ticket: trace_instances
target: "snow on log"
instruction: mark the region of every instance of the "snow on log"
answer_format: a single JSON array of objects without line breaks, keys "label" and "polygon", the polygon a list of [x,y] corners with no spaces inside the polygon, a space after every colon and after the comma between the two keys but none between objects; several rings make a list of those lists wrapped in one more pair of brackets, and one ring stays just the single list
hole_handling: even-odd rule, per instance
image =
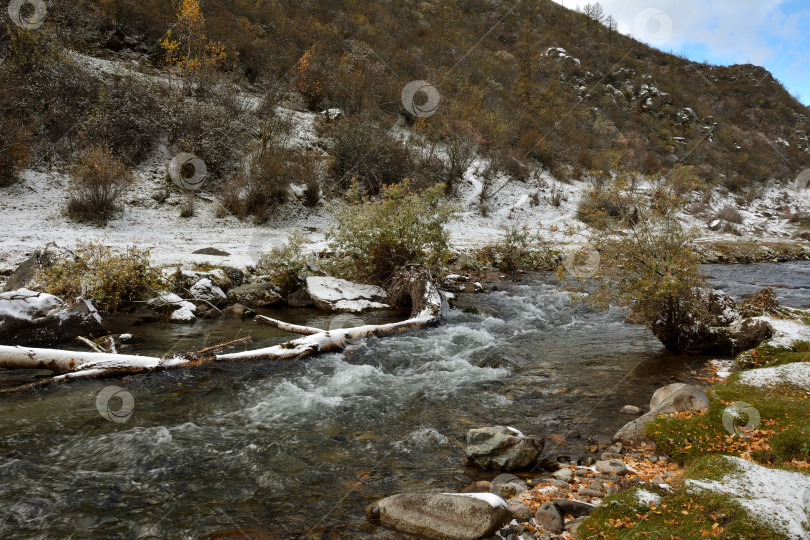
[{"label": "snow on log", "polygon": [[281,330],[306,336],[301,338],[268,348],[233,353],[204,356],[200,353],[165,358],[92,352],[80,352],[12,346],[0,346],[0,367],[8,369],[49,369],[60,375],[49,380],[72,380],[80,378],[94,378],[197,365],[217,361],[267,361],[300,358],[314,354],[338,350],[355,340],[373,336],[382,336],[414,330],[437,324],[447,304],[428,269],[420,265],[409,265],[390,279],[386,287],[392,305],[398,306],[411,305],[411,315],[408,320],[395,323],[326,330],[292,324],[261,316],[259,322],[273,326]]}]

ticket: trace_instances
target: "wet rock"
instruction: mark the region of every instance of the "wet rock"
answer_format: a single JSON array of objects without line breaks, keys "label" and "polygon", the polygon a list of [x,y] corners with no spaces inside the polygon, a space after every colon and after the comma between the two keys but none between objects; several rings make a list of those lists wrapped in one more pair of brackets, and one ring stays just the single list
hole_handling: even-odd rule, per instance
[{"label": "wet rock", "polygon": [[326,311],[349,312],[361,312],[372,309],[386,309],[390,307],[387,303],[388,295],[384,289],[371,285],[354,283],[341,279],[329,277],[309,276],[306,281],[306,290],[317,308]]},{"label": "wet rock", "polygon": [[204,278],[199,280],[191,287],[190,292],[195,299],[218,307],[227,303],[227,297],[223,290],[217,286],[208,278]]},{"label": "wet rock", "polygon": [[492,535],[509,520],[510,514],[507,505],[503,500],[492,494],[469,494],[405,493],[382,499],[366,507],[365,512],[370,523],[382,525],[402,533],[420,535],[433,539],[460,540],[474,540]]},{"label": "wet rock", "polygon": [[526,437],[518,431],[506,426],[495,426],[469,430],[466,437],[467,445],[465,451],[468,458],[471,462],[485,469],[511,471],[529,468],[535,464],[544,446],[544,440],[540,438]]},{"label": "wet rock", "polygon": [[552,503],[546,503],[539,508],[535,514],[535,519],[540,526],[551,533],[558,534],[563,532],[563,519],[557,507]]},{"label": "wet rock", "polygon": [[279,293],[278,289],[273,283],[254,283],[237,287],[230,290],[227,295],[228,300],[233,303],[238,303],[251,308],[260,308],[269,306],[275,304],[281,303],[283,299]]},{"label": "wet rock", "polygon": [[616,459],[610,459],[612,460],[600,461],[595,464],[596,469],[601,472],[609,474],[626,475],[629,471],[627,467],[623,461]]},{"label": "wet rock", "polygon": [[[224,267],[223,272],[228,279],[229,280],[229,284],[226,289],[229,289],[234,287],[238,287],[242,285],[246,282],[246,278],[244,272],[236,268],[232,267]],[[221,283],[220,285],[222,288],[223,286]]]},{"label": "wet rock", "polygon": [[526,505],[522,499],[518,498],[512,498],[507,501],[507,505],[512,519],[516,520],[518,523],[522,523],[530,521],[534,515],[530,507]]},{"label": "wet rock", "polygon": [[506,499],[527,491],[526,483],[521,479],[511,474],[506,473],[496,476],[491,482],[490,492],[499,496],[504,499]]},{"label": "wet rock", "polygon": [[641,408],[631,405],[626,405],[620,409],[620,413],[630,415],[639,415],[643,413],[643,411]]},{"label": "wet rock", "polygon": [[287,300],[288,305],[292,307],[296,307],[300,308],[313,306],[314,302],[307,290],[302,288],[292,294],[288,295]]},{"label": "wet rock", "polygon": [[242,319],[249,318],[255,315],[255,312],[244,305],[239,303],[236,303],[232,305],[227,307],[222,311],[222,315],[227,317],[240,318]]},{"label": "wet rock", "polygon": [[596,507],[595,505],[579,501],[576,501],[568,499],[554,499],[553,503],[558,509],[561,514],[566,515],[570,515],[576,518],[590,515]]},{"label": "wet rock", "polygon": [[467,486],[460,491],[462,493],[489,493],[491,488],[491,483],[487,481],[477,481]]}]

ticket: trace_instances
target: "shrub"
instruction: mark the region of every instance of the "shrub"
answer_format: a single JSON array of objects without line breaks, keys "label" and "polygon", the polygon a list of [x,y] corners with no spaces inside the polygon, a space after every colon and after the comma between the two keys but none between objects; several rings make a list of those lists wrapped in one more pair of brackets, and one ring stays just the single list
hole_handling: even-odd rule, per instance
[{"label": "shrub", "polygon": [[379,198],[363,197],[356,183],[349,192],[349,201],[337,213],[334,225],[327,235],[334,257],[332,268],[337,274],[348,278],[382,282],[408,263],[424,263],[436,273],[449,257],[448,234],[444,227],[455,215],[456,209],[442,198],[444,188],[441,184],[422,191],[412,189],[412,180],[407,180],[400,183],[382,188]]},{"label": "shrub", "polygon": [[286,151],[269,145],[265,150],[250,155],[241,169],[223,186],[220,197],[223,205],[226,209],[241,219],[249,215],[255,216],[258,222],[265,222],[268,210],[287,201],[291,177],[291,171],[287,158],[290,157]]},{"label": "shrub", "polygon": [[330,172],[338,189],[346,190],[355,178],[368,193],[374,195],[378,193],[382,187],[397,183],[414,173],[416,166],[415,159],[408,145],[398,139],[386,129],[369,121],[358,118],[348,118],[335,123],[331,132],[332,140],[330,151],[333,161]]},{"label": "shrub", "polygon": [[67,258],[58,260],[52,265],[38,271],[36,281],[49,293],[66,298],[75,298],[81,296],[91,299],[98,309],[114,312],[120,309],[129,309],[139,302],[144,301],[155,296],[158,291],[164,288],[164,281],[159,269],[152,267],[149,260],[149,250],[143,250],[134,246],[121,253],[98,242],[79,243],[72,259]]},{"label": "shrub", "polygon": [[743,217],[739,211],[733,207],[729,206],[725,206],[717,215],[717,218],[725,221],[731,223],[742,224],[744,220]]},{"label": "shrub", "polygon": [[106,223],[115,213],[119,208],[117,202],[132,179],[131,173],[127,169],[124,164],[105,147],[99,146],[90,146],[81,152],[75,162],[71,174],[71,180],[67,209],[67,213],[71,218],[81,221],[90,221],[101,224]]},{"label": "shrub", "polygon": [[533,234],[528,229],[512,226],[506,228],[499,242],[493,245],[487,246],[476,253],[476,258],[486,266],[494,267],[504,272],[512,273],[522,270],[530,271],[540,268],[548,259],[548,250],[544,240],[539,234]]},{"label": "shrub", "polygon": [[584,193],[578,205],[577,216],[580,221],[598,229],[606,229],[614,223],[626,220],[631,218],[633,211],[632,207],[617,185],[599,187],[595,186]]},{"label": "shrub", "polygon": [[273,282],[278,285],[284,295],[294,292],[302,286],[308,271],[308,267],[311,257],[306,254],[304,249],[310,240],[297,230],[288,236],[287,243],[282,247],[274,247],[269,252],[261,254],[256,266],[256,270],[261,273],[273,276]]}]

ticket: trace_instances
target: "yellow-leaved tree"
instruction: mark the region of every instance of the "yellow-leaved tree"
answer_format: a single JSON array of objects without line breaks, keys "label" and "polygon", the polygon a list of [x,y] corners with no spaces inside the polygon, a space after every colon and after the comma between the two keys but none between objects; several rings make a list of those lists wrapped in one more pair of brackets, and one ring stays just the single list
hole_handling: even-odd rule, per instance
[{"label": "yellow-leaved tree", "polygon": [[180,67],[183,80],[187,83],[196,82],[202,69],[222,67],[225,62],[225,54],[224,47],[220,42],[208,41],[205,32],[205,20],[200,7],[200,0],[181,0],[175,23],[161,43],[161,47],[165,52],[167,64]]}]

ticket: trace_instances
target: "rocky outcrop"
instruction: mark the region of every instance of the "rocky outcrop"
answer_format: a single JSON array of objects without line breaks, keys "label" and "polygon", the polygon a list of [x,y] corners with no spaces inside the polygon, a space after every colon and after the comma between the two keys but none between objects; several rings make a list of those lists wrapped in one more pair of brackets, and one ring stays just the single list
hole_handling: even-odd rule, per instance
[{"label": "rocky outcrop", "polygon": [[235,303],[239,303],[250,308],[260,308],[265,307],[283,302],[283,298],[279,292],[278,287],[271,283],[253,283],[234,288],[228,291],[227,297],[230,302]]},{"label": "rocky outcrop", "polygon": [[74,340],[77,336],[103,332],[102,320],[96,309],[89,300],[79,298],[69,305],[54,295],[22,289],[0,293],[0,343],[12,345],[39,346]]},{"label": "rocky outcrop", "polygon": [[653,394],[650,404],[650,411],[638,418],[626,424],[614,435],[613,440],[629,446],[642,445],[653,445],[652,441],[647,437],[645,431],[647,426],[660,415],[670,413],[702,410],[708,408],[710,404],[709,398],[702,389],[682,383],[677,383],[660,388]]},{"label": "rocky outcrop", "polygon": [[525,436],[516,429],[505,426],[495,426],[469,430],[466,437],[467,445],[465,450],[468,460],[472,463],[484,469],[508,471],[513,471],[530,468],[535,465],[544,447],[544,439]]},{"label": "rocky outcrop", "polygon": [[390,307],[387,303],[388,295],[385,290],[377,286],[354,283],[341,279],[329,277],[309,276],[306,280],[306,290],[316,307],[324,311],[337,312],[361,312],[373,309],[386,309]]},{"label": "rocky outcrop", "polygon": [[403,493],[380,500],[366,507],[365,512],[369,522],[387,527],[402,533],[423,536],[427,538],[440,540],[475,540],[490,536],[510,519],[510,515],[506,502],[492,494]]}]

